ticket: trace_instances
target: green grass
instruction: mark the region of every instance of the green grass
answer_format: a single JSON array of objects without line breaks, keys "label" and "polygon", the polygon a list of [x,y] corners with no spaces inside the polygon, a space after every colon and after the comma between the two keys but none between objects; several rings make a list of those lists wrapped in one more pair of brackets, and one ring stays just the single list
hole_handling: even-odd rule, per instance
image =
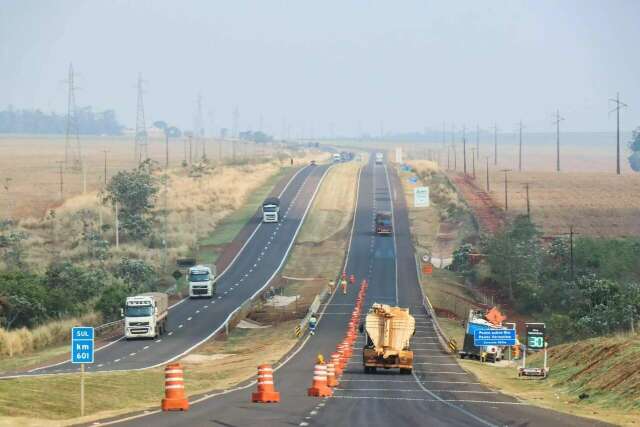
[{"label": "green grass", "polygon": [[63,355],[68,356],[70,349],[69,345],[65,345],[61,346],[58,346],[45,349],[32,354],[18,357],[6,358],[0,360],[0,372],[10,372],[37,365],[43,364],[51,360],[51,359],[60,357]]},{"label": "green grass", "polygon": [[206,264],[211,264],[215,263],[221,252],[220,247],[233,241],[240,231],[248,222],[264,200],[269,194],[277,183],[288,173],[291,171],[291,167],[284,167],[266,181],[263,185],[253,192],[243,207],[222,219],[216,227],[215,231],[200,240],[199,258]]}]

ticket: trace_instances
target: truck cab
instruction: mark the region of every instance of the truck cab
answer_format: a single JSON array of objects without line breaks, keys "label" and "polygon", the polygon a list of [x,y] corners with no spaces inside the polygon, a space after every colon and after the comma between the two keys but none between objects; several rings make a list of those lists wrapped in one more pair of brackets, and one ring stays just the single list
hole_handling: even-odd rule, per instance
[{"label": "truck cab", "polygon": [[392,234],[393,230],[392,221],[392,216],[390,212],[377,212],[375,218],[375,229],[377,234]]},{"label": "truck cab", "polygon": [[383,164],[384,156],[382,152],[377,152],[375,155],[375,163],[379,165],[381,165]]},{"label": "truck cab", "polygon": [[333,161],[334,163],[338,163],[341,162],[342,158],[340,154],[339,153],[335,153],[334,155],[333,153]]},{"label": "truck cab", "polygon": [[189,290],[189,298],[204,297],[212,297],[216,291],[215,272],[209,266],[198,265],[188,268],[186,281],[187,279]]},{"label": "truck cab", "polygon": [[124,334],[126,339],[137,338],[153,338],[157,337],[165,332],[168,312],[168,294],[153,292],[125,298],[125,306],[122,311],[124,319]]},{"label": "truck cab", "polygon": [[266,199],[263,203],[262,208],[262,223],[275,223],[279,222],[279,216],[280,202],[279,198],[275,197],[271,197]]}]

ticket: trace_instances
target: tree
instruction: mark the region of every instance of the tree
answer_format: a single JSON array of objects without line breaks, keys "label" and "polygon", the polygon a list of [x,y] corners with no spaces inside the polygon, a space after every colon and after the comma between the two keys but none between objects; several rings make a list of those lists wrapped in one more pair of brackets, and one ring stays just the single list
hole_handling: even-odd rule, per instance
[{"label": "tree", "polygon": [[13,222],[8,220],[0,221],[0,253],[7,269],[12,270],[22,270],[26,268],[26,264],[24,260],[24,249],[22,242],[28,238],[28,233],[13,229]]},{"label": "tree", "polygon": [[120,262],[115,268],[114,275],[123,281],[129,288],[132,292],[149,291],[156,290],[156,284],[158,277],[156,271],[149,265],[142,260],[122,258]]},{"label": "tree", "polygon": [[47,313],[46,306],[47,296],[41,278],[31,273],[17,271],[0,273],[0,316],[5,328],[9,329],[13,327],[33,327],[46,318]]},{"label": "tree", "polygon": [[44,284],[47,291],[47,306],[50,317],[62,317],[82,314],[87,311],[89,303],[99,295],[108,279],[107,273],[102,270],[93,268],[87,269],[73,264],[67,261],[52,263],[48,268],[45,274],[44,280]]},{"label": "tree", "polygon": [[139,240],[149,235],[151,230],[150,214],[158,194],[157,180],[151,173],[153,166],[151,162],[145,161],[137,168],[131,171],[121,171],[111,178],[107,186],[103,199],[103,203],[119,204],[119,219],[120,227],[126,235],[135,240]]},{"label": "tree", "polygon": [[124,304],[126,297],[130,295],[130,289],[121,281],[116,281],[106,288],[96,303],[95,308],[97,310],[101,313],[105,321],[110,321],[115,320],[120,317],[120,309]]},{"label": "tree", "polygon": [[640,126],[633,131],[631,141],[629,141],[629,147],[632,152],[628,159],[631,167],[636,172],[640,171]]}]

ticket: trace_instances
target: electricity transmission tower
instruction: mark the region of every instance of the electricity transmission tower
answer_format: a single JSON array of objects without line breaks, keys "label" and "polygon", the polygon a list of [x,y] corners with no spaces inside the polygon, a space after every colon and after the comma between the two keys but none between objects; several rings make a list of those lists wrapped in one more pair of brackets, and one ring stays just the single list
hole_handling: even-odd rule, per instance
[{"label": "electricity transmission tower", "polygon": [[148,137],[146,128],[144,108],[143,97],[143,81],[141,73],[139,73],[136,88],[137,86],[137,104],[136,125],[134,147],[134,151],[135,161],[139,164],[146,160],[148,157]]},{"label": "electricity transmission tower", "polygon": [[612,110],[610,112],[616,111],[617,120],[617,124],[616,143],[617,141],[616,150],[617,148],[616,157],[616,171],[617,175],[621,175],[620,158],[620,110],[623,108],[628,107],[628,105],[620,101],[619,92],[618,92],[615,99],[609,99],[610,102],[614,102],[617,106]]},{"label": "electricity transmission tower", "polygon": [[65,146],[65,158],[64,162],[65,168],[72,168],[76,170],[81,170],[82,166],[82,158],[81,145],[79,137],[79,133],[78,114],[75,97],[75,91],[77,88],[74,81],[74,70],[71,62],[69,67],[67,83],[68,88],[67,118],[66,123]]},{"label": "electricity transmission tower", "polygon": [[556,115],[556,119],[554,123],[556,124],[556,137],[557,142],[556,147],[556,171],[560,173],[560,122],[565,120],[564,118],[560,116],[559,110],[557,110]]}]

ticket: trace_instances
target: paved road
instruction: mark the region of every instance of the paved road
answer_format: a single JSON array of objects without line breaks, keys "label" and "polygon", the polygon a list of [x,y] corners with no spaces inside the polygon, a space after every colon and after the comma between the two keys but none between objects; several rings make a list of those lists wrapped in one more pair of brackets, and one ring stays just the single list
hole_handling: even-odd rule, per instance
[{"label": "paved road", "polygon": [[[315,425],[338,426],[418,425],[441,426],[594,426],[595,422],[529,406],[482,386],[475,378],[462,370],[451,356],[443,353],[437,342],[434,330],[421,304],[407,215],[404,199],[394,197],[395,221],[395,237],[374,235],[373,222],[376,210],[392,210],[390,193],[401,194],[397,177],[391,171],[388,178],[386,167],[369,164],[360,174],[358,203],[349,255],[346,267],[347,272],[369,280],[365,308],[376,302],[397,303],[410,307],[416,318],[417,331],[412,343],[415,353],[414,375],[402,375],[390,371],[364,375],[362,371],[360,353],[356,350],[333,398],[321,399],[306,397],[306,388],[310,385],[315,357],[318,353],[329,354],[343,337],[358,289],[352,289],[346,297],[337,293],[327,305],[319,323],[318,332],[275,373],[276,386],[282,397],[280,404],[254,404],[250,402],[251,387],[208,398],[203,398],[186,413],[157,413],[127,420],[125,424],[135,426],[175,426],[182,425],[205,426],[299,426]],[[359,338],[357,347],[361,348],[363,339]]]},{"label": "paved road", "polygon": [[[281,212],[283,219],[279,224],[261,224],[255,217],[256,225],[255,234],[242,250],[236,260],[218,280],[216,295],[210,299],[186,299],[172,308],[169,313],[167,333],[156,340],[119,340],[95,353],[95,363],[87,366],[87,372],[140,369],[162,364],[186,352],[211,336],[222,327],[229,315],[245,301],[260,291],[270,280],[281,265],[292,244],[317,188],[328,167],[327,165],[304,167],[293,177],[281,195]],[[67,362],[35,371],[30,374],[51,374],[77,371],[78,367]]]}]

